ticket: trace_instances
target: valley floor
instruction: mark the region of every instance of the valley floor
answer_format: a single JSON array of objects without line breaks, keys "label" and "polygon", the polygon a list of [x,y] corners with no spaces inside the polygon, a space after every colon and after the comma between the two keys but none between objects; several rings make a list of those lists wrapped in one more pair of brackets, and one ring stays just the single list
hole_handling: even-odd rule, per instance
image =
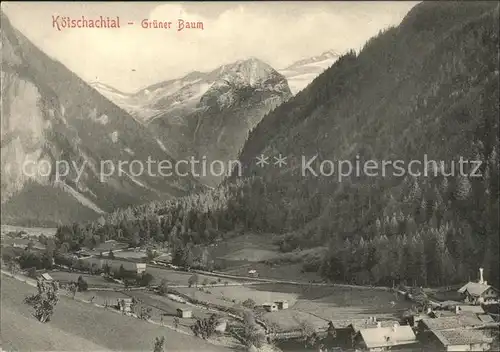
[{"label": "valley floor", "polygon": [[32,311],[30,307],[23,303],[24,297],[35,292],[34,288],[15,279],[2,275],[1,280],[1,310],[2,314],[1,325],[1,346],[2,350],[33,351],[53,351],[57,350],[72,351],[80,350],[93,351],[117,350],[124,351],[145,351],[153,349],[155,337],[165,336],[166,342],[166,351],[230,351],[230,349],[218,346],[211,345],[198,338],[178,333],[174,331],[130,317],[125,316],[65,297],[61,297],[51,321],[45,324],[40,323],[31,315]]}]

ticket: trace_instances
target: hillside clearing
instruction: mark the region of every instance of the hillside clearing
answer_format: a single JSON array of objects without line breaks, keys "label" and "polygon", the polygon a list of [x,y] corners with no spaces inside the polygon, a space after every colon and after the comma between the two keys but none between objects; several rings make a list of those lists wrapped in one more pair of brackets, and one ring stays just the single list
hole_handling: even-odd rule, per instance
[{"label": "hillside clearing", "polygon": [[108,349],[125,351],[152,350],[154,339],[159,336],[166,336],[166,349],[170,351],[230,351],[227,348],[211,345],[200,339],[178,333],[171,330],[130,317],[125,316],[88,304],[62,297],[50,322],[46,324],[40,324],[31,315],[30,307],[22,302],[24,297],[35,291],[33,288],[14,279],[2,275],[2,319],[1,324],[3,349],[24,351],[33,350],[41,351],[56,350],[104,350]]}]

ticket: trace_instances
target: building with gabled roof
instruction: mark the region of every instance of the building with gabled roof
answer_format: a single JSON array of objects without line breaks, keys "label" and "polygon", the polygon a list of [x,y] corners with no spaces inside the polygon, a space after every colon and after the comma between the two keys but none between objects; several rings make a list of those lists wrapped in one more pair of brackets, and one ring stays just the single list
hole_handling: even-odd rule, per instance
[{"label": "building with gabled roof", "polygon": [[460,288],[458,291],[460,293],[464,296],[464,302],[478,305],[482,303],[498,303],[499,299],[499,294],[498,290],[490,285],[484,280],[483,275],[483,268],[479,268],[479,282],[469,282]]},{"label": "building with gabled roof", "polygon": [[407,325],[402,326],[395,324],[391,327],[381,327],[362,329],[360,330],[355,343],[356,347],[359,348],[370,351],[381,351],[396,348],[394,347],[406,346],[418,343],[416,336],[411,327]]},{"label": "building with gabled roof", "polygon": [[399,324],[399,322],[390,320],[379,321],[378,322],[376,317],[370,317],[369,319],[353,321],[352,323],[347,326],[347,330],[348,329],[352,330],[352,333],[357,334],[360,330],[364,329],[373,328],[380,328],[391,327],[395,325],[393,324]]},{"label": "building with gabled roof", "polygon": [[42,273],[40,276],[43,281],[47,281],[50,282],[54,281],[52,277],[47,273]]},{"label": "building with gabled roof", "polygon": [[476,314],[471,314],[463,313],[461,314],[456,314],[452,316],[446,316],[435,318],[425,318],[421,319],[418,323],[418,327],[421,332],[433,330],[449,330],[463,328],[473,328],[482,327],[484,324],[477,316]]},{"label": "building with gabled roof", "polygon": [[461,329],[437,331],[432,331],[433,338],[432,344],[435,350],[454,351],[489,351],[492,343],[493,339],[485,330],[477,330],[465,329]]}]

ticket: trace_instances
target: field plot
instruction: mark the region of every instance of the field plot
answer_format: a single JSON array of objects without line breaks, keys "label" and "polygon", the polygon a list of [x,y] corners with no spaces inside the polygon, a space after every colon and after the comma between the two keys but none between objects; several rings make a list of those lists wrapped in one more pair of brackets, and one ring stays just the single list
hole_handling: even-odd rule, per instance
[{"label": "field plot", "polygon": [[88,283],[89,287],[101,287],[118,288],[122,288],[123,286],[119,284],[105,280],[104,278],[98,275],[94,275],[82,274],[74,272],[56,271],[49,272],[53,279],[57,280],[63,283],[72,281],[76,282],[80,276]]},{"label": "field plot", "polygon": [[240,265],[232,265],[221,271],[229,275],[235,275],[248,276],[248,271],[252,269],[257,271],[260,278],[272,279],[288,281],[309,282],[311,281],[316,282],[321,282],[325,280],[316,272],[302,272],[303,265],[300,263],[293,264],[271,265],[273,266],[263,263],[248,263],[244,264],[238,263]]},{"label": "field plot", "polygon": [[129,296],[119,291],[86,291],[82,292],[77,292],[76,298],[80,298],[103,306],[108,305],[114,305],[118,303],[118,300],[129,298]]},{"label": "field plot", "polygon": [[295,314],[299,313],[299,318],[308,321],[317,327],[320,318],[324,320],[324,325],[328,321],[346,321],[356,319],[365,319],[371,316],[375,316],[380,319],[398,318],[402,312],[411,307],[412,303],[397,294],[388,291],[373,289],[348,288],[335,286],[331,287],[301,286],[280,284],[253,285],[254,290],[266,292],[294,293],[298,296],[295,302],[290,302],[289,313],[276,312],[264,314],[266,319],[281,326],[288,326],[295,321]]},{"label": "field plot", "polygon": [[125,250],[123,251],[118,251],[114,253],[114,255],[116,258],[135,259],[137,260],[146,258],[147,256],[145,251],[131,251]]},{"label": "field plot", "polygon": [[[299,295],[294,293],[289,293],[273,291],[257,290],[249,286],[218,286],[216,287],[207,287],[206,289],[212,293],[208,294],[197,291],[193,288],[177,289],[179,291],[188,295],[191,297],[195,296],[195,298],[204,300],[211,303],[218,304],[230,307],[240,304],[246,300],[251,299],[255,301],[257,305],[261,305],[267,302],[272,302],[278,300],[287,300],[291,305],[295,303]],[[254,285],[255,288],[261,285]]]},{"label": "field plot", "polygon": [[173,351],[231,351],[226,348],[209,344],[201,339],[179,333],[163,327],[145,322],[135,318],[129,317],[68,298],[61,297],[51,321],[45,324],[41,324],[32,316],[31,308],[23,303],[24,297],[34,292],[34,288],[11,278],[2,275],[1,283],[2,297],[2,318],[1,322],[2,338],[2,349],[7,350],[34,351],[72,350],[89,351],[119,350],[124,351],[145,351],[152,350],[155,337],[164,336],[166,340],[166,350]]},{"label": "field plot", "polygon": [[270,326],[274,327],[276,332],[283,331],[289,331],[299,329],[302,322],[307,322],[313,326],[317,329],[325,328],[326,324],[324,319],[320,318],[308,313],[293,309],[289,309],[285,310],[281,310],[276,312],[270,312],[263,314],[262,319]]},{"label": "field plot", "polygon": [[241,261],[256,262],[269,259],[275,257],[278,253],[278,247],[272,243],[273,237],[271,236],[262,236],[251,234],[247,234],[242,236],[231,238],[225,241],[218,243],[217,246],[210,247],[210,253],[211,257],[224,259],[232,261]]},{"label": "field plot", "polygon": [[[159,284],[163,278],[173,285],[188,285],[188,280],[194,274],[189,272],[177,271],[172,269],[149,266],[148,264],[146,271],[151,274],[154,278],[153,284]],[[118,270],[122,264],[126,270],[135,270],[135,263],[121,259],[106,259],[108,258],[101,259],[93,257],[83,259],[84,261],[97,264],[98,266],[106,263],[111,266],[112,270]],[[207,283],[216,283],[218,278],[211,276],[198,274],[199,286],[206,280]],[[223,279],[222,282],[226,281],[230,283],[237,281],[233,280]]]},{"label": "field plot", "polygon": [[231,238],[219,243],[215,246],[209,247],[210,256],[219,268],[220,271],[230,275],[248,276],[248,270],[256,270],[260,278],[307,282],[312,281],[321,282],[323,279],[315,272],[303,272],[303,260],[315,253],[319,253],[325,249],[320,247],[297,252],[283,253],[279,251],[279,246],[273,243],[276,237],[270,234],[264,235],[247,234],[242,236]]},{"label": "field plot", "polygon": [[[231,297],[221,295],[221,294],[216,291],[214,292],[212,287],[207,287],[203,289],[206,291],[201,291],[194,287],[189,288],[177,288],[176,291],[184,294],[194,299],[202,301],[220,306],[229,308],[238,307],[242,303],[237,301],[233,302]],[[229,288],[235,288],[234,286]],[[205,292],[208,291],[209,293]]]}]

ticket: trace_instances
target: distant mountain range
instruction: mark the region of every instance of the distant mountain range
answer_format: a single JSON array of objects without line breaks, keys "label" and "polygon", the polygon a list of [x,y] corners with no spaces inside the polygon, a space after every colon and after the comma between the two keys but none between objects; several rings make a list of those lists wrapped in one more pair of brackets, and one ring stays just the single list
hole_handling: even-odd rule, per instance
[{"label": "distant mountain range", "polygon": [[[259,60],[255,59],[245,60],[222,66],[208,73],[194,71],[181,78],[164,81],[144,88],[135,93],[126,93],[102,82],[93,82],[89,84],[103,95],[142,122],[146,122],[163,114],[174,112],[181,115],[183,111],[192,111],[200,101],[203,94],[207,92],[211,85],[221,79],[223,74],[230,72],[245,63],[260,63],[261,67],[268,66]],[[287,80],[291,93],[295,94],[307,86],[315,78],[336,61],[340,55],[331,49],[319,55],[297,61],[285,68],[277,71]],[[250,83],[251,74],[249,70],[247,83]]]},{"label": "distant mountain range", "polygon": [[[177,158],[183,159],[193,157],[200,159],[206,157],[208,161],[219,160],[224,162],[237,159],[238,152],[243,145],[249,132],[268,112],[288,99],[292,96],[285,77],[263,61],[255,58],[251,58],[224,65],[208,73],[193,72],[181,78],[161,82],[147,87],[134,94],[126,94],[104,84],[95,82],[90,84],[103,95],[130,113],[139,121],[147,125],[167,152]],[[216,185],[223,177],[208,175],[202,179],[209,184]]]},{"label": "distant mountain range", "polygon": [[[13,224],[38,224],[53,225],[58,223],[89,219],[116,208],[151,200],[183,195],[201,186],[192,177],[165,177],[142,174],[136,177],[125,167],[120,176],[116,171],[102,183],[100,179],[101,160],[111,160],[117,169],[117,161],[129,162],[133,160],[146,161],[149,156],[154,160],[173,160],[162,148],[148,130],[128,113],[101,95],[63,65],[47,56],[11,25],[7,17],[1,13],[2,64],[1,165],[2,222]],[[79,179],[74,167],[58,181],[55,177],[55,163],[64,160],[84,169]],[[29,166],[23,172],[23,166]]]}]

